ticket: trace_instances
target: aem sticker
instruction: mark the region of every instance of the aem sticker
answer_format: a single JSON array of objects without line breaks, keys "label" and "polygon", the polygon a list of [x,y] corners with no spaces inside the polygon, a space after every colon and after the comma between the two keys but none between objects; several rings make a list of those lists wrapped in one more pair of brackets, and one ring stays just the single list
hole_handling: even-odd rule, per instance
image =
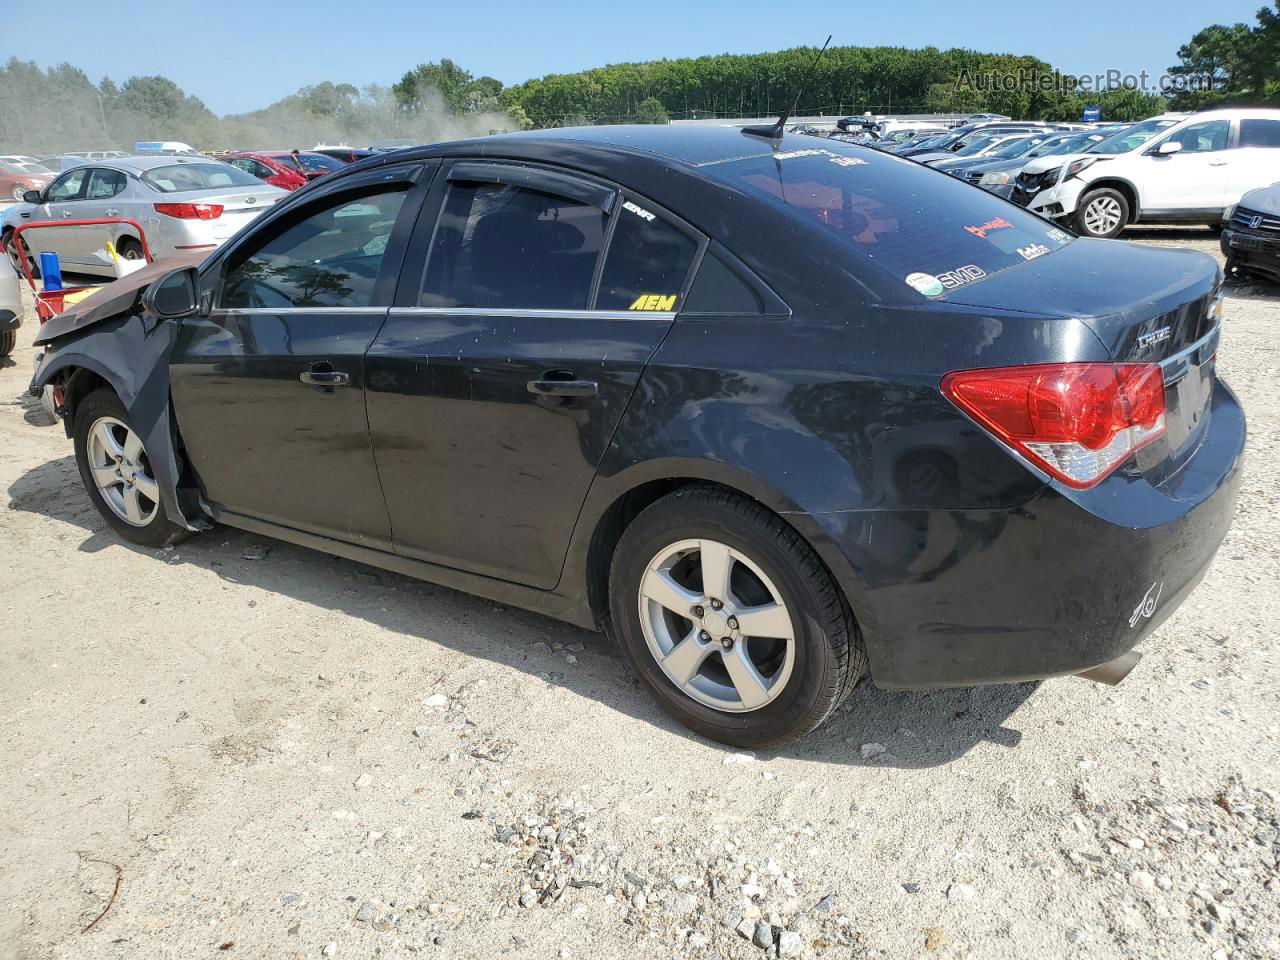
[{"label": "aem sticker", "polygon": [[981,279],[987,276],[986,271],[975,265],[969,264],[938,275],[939,280],[945,288],[952,289]]},{"label": "aem sticker", "polygon": [[624,201],[623,208],[639,216],[647,221],[654,221],[656,218],[653,213],[642,208],[630,201]]},{"label": "aem sticker", "polygon": [[677,295],[641,295],[630,305],[629,310],[659,311],[670,311],[674,310]]},{"label": "aem sticker", "polygon": [[997,230],[1009,228],[1013,226],[1010,222],[1002,218],[997,217],[989,220],[979,226],[967,225],[963,229],[981,238],[986,238],[988,233]]},{"label": "aem sticker", "polygon": [[1033,243],[1024,247],[1017,248],[1018,254],[1026,260],[1031,260],[1051,252],[1047,246],[1037,243]]},{"label": "aem sticker", "polygon": [[779,160],[784,160],[812,156],[830,155],[830,151],[819,148],[805,148],[790,151],[775,153],[772,159]]},{"label": "aem sticker", "polygon": [[914,272],[905,276],[905,282],[924,296],[933,297],[945,292],[943,284],[935,275],[919,272]]}]

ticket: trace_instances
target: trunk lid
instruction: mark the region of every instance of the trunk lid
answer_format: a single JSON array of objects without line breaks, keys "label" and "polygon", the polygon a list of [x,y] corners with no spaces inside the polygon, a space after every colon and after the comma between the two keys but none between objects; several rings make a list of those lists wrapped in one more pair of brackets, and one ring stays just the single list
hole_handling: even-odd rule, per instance
[{"label": "trunk lid", "polygon": [[940,299],[968,305],[1014,309],[1025,303],[1029,288],[1035,291],[1039,314],[1079,319],[1096,335],[1116,362],[1160,363],[1165,381],[1166,433],[1134,456],[1138,471],[1155,484],[1174,473],[1194,452],[1208,424],[1208,409],[1214,382],[1214,357],[1218,345],[1220,316],[1215,304],[1222,275],[1212,258],[1193,251],[1166,249],[1119,241],[1079,238],[1049,254],[958,289]]}]

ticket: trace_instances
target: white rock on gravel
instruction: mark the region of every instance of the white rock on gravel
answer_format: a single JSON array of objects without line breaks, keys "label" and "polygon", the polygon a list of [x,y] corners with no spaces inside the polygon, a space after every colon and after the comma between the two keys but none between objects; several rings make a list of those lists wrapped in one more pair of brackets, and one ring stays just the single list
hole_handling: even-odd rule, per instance
[{"label": "white rock on gravel", "polygon": [[976,895],[976,889],[972,885],[957,882],[949,885],[946,894],[949,901],[956,902],[964,902],[973,900]]}]

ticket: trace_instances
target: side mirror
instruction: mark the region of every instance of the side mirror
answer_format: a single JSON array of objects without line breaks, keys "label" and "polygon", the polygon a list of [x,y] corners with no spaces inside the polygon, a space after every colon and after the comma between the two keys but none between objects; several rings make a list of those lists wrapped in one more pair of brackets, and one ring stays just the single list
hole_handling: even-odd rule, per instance
[{"label": "side mirror", "polygon": [[195,314],[198,310],[198,270],[194,267],[186,267],[170,273],[149,285],[142,294],[142,304],[146,311],[162,319],[177,319]]},{"label": "side mirror", "polygon": [[23,197],[23,202],[30,204],[36,205],[40,203],[42,198],[41,190],[29,190],[24,192]]},{"label": "side mirror", "polygon": [[1183,149],[1183,143],[1175,141],[1164,141],[1158,146],[1154,152],[1158,156],[1170,156],[1179,152]]}]

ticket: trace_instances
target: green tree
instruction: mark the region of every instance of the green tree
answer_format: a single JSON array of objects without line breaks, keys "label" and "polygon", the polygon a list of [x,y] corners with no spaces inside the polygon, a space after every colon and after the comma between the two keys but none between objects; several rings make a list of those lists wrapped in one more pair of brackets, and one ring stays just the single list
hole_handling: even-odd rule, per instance
[{"label": "green tree", "polygon": [[650,96],[639,102],[636,112],[636,122],[642,124],[669,124],[669,115],[663,103],[655,97]]}]

